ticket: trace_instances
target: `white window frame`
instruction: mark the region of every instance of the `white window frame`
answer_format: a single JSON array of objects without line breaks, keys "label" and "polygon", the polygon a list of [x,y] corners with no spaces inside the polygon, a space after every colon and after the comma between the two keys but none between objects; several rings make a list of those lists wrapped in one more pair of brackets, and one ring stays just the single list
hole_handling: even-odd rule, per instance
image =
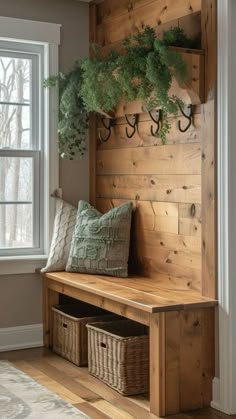
[{"label": "white window frame", "polygon": [[[38,255],[8,256],[4,256],[0,257],[0,275],[28,273],[32,273],[44,266],[47,258],[52,231],[54,216],[54,199],[49,197],[54,191],[59,189],[59,166],[57,129],[58,115],[58,97],[56,89],[45,89],[43,101],[44,135],[45,142],[43,167],[44,173],[44,191],[43,195],[44,201],[44,240],[43,247]],[[60,42],[60,29],[61,25],[49,23],[2,17],[0,15],[0,41],[22,42],[40,45],[43,49],[44,61],[44,73],[43,77],[46,78],[50,75],[58,75],[58,49]]]}]

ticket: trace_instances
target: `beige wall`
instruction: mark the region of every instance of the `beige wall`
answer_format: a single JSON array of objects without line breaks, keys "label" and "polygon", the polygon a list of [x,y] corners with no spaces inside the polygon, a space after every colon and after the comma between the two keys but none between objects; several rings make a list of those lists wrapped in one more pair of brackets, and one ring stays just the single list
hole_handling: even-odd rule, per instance
[{"label": "beige wall", "polygon": [[41,315],[42,298],[41,279],[39,275],[30,274],[26,275],[22,275],[15,276],[10,275],[6,276],[0,276],[0,328],[5,327],[18,326],[30,324],[37,324],[42,322]]},{"label": "beige wall", "polygon": [[[60,60],[60,71],[67,71],[72,66],[75,59],[88,55],[88,4],[73,0],[0,0],[0,16],[4,16],[57,23],[62,24],[61,33]],[[41,280],[39,275],[0,276],[0,328],[40,323],[42,322]],[[88,199],[89,188],[88,184],[88,156],[82,160],[76,162],[64,161],[60,160],[60,185],[63,191],[63,198],[76,206],[79,198]]]}]

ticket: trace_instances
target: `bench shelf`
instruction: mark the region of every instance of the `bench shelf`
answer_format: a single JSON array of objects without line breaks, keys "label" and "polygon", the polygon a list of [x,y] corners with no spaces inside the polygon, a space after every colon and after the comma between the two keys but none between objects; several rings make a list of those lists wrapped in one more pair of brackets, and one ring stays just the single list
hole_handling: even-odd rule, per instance
[{"label": "bench shelf", "polygon": [[44,342],[46,347],[52,347],[52,322],[51,307],[58,303],[59,294],[63,294],[94,305],[149,326],[150,342],[150,410],[154,417],[163,416],[202,407],[210,403],[211,391],[211,383],[214,371],[214,312],[215,300],[203,297],[193,290],[174,290],[166,289],[160,284],[150,278],[135,276],[125,279],[119,279],[111,277],[61,272],[44,274]]}]

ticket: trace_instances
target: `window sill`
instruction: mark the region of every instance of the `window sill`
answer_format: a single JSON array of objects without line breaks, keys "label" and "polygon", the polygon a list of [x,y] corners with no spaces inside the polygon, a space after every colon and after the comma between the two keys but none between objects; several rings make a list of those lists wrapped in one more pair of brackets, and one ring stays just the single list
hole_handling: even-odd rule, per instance
[{"label": "window sill", "polygon": [[40,255],[34,256],[36,255],[32,256],[28,256],[8,257],[0,257],[0,275],[9,275],[26,274],[35,273],[36,270],[39,270],[46,265],[47,257],[46,255]]}]

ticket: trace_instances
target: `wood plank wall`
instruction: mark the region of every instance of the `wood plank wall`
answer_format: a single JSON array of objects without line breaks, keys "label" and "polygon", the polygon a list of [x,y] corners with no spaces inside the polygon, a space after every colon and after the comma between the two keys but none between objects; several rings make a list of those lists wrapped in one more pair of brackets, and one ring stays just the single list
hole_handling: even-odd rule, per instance
[{"label": "wood plank wall", "polygon": [[[187,132],[180,133],[177,126],[178,120],[185,124],[181,115],[176,119],[171,118],[171,130],[167,137],[166,145],[162,145],[159,139],[151,135],[150,130],[152,123],[148,114],[139,114],[138,132],[129,140],[125,133],[126,126],[124,113],[139,112],[134,103],[118,109],[116,115],[116,124],[108,142],[95,145],[101,125],[97,118],[97,129],[92,128],[91,141],[91,171],[92,175],[91,200],[102,213],[126,200],[131,200],[136,208],[133,219],[131,250],[131,268],[137,273],[152,276],[165,283],[165,287],[172,286],[179,288],[192,288],[201,292],[202,288],[201,259],[202,248],[201,243],[201,205],[202,201],[201,184],[201,145],[202,139],[201,120],[201,106],[194,106],[193,124]],[[153,26],[158,37],[166,29],[172,26],[182,27],[190,37],[201,34],[201,0],[119,0],[121,1],[105,0],[91,7],[91,21],[90,40],[100,45],[105,56],[110,48],[119,49],[123,37],[142,29],[146,25]]]}]

